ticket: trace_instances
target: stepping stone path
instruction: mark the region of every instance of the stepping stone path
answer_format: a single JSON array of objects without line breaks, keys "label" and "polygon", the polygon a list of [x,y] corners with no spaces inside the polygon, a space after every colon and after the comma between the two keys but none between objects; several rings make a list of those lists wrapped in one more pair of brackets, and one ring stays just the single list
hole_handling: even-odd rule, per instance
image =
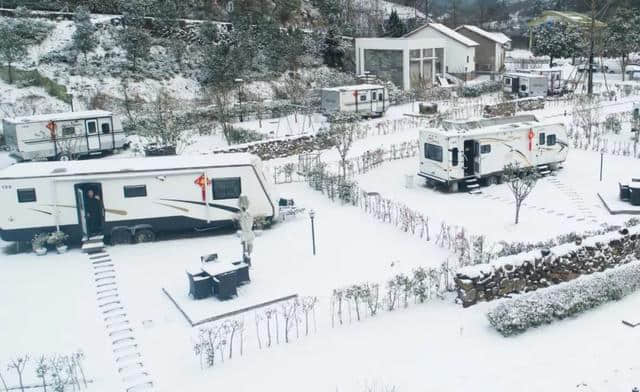
[{"label": "stepping stone path", "polygon": [[144,367],[140,350],[135,338],[133,326],[129,320],[119,294],[117,285],[115,265],[108,253],[103,248],[93,250],[87,255],[93,267],[93,276],[96,287],[96,295],[98,310],[104,321],[107,335],[112,344],[115,365],[123,383],[126,392],[148,392],[153,391],[154,384],[149,374]]}]

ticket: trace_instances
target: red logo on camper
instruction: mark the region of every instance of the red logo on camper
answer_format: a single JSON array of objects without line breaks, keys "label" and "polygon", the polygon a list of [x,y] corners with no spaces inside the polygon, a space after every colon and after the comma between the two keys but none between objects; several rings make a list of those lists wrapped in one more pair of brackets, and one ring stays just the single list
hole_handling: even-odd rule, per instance
[{"label": "red logo on camper", "polygon": [[202,198],[203,202],[206,202],[206,186],[211,185],[211,180],[207,178],[206,178],[204,174],[201,174],[194,182],[194,184],[198,185],[201,189]]},{"label": "red logo on camper", "polygon": [[529,151],[532,151],[532,141],[535,135],[532,129],[531,128],[528,134],[529,144]]}]

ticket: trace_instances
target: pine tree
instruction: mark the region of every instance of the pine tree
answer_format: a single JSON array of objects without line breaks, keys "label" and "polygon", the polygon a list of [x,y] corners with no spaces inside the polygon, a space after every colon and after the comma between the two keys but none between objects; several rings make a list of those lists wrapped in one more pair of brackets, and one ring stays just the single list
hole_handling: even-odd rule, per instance
[{"label": "pine tree", "polygon": [[13,65],[27,54],[27,44],[26,42],[19,33],[16,22],[13,19],[7,18],[0,24],[0,45],[0,60],[6,64],[8,68],[8,80],[9,84],[13,83]]},{"label": "pine tree", "polygon": [[629,54],[640,51],[640,12],[637,10],[633,10],[625,8],[618,8],[613,17],[607,25],[605,33],[605,46],[608,57],[620,57],[620,63],[622,71],[622,79],[624,82],[626,67],[629,61]]},{"label": "pine tree", "polygon": [[148,4],[147,0],[121,0],[120,7],[123,17],[123,29],[121,33],[121,38],[122,46],[126,53],[126,57],[130,62],[133,70],[137,70],[138,61],[147,58],[150,52],[151,38],[149,34],[144,28]]},{"label": "pine tree", "polygon": [[550,56],[550,65],[551,67],[555,58],[572,57],[578,54],[583,45],[582,36],[578,30],[563,23],[548,23],[536,27],[533,31],[534,38],[533,40],[532,51],[535,56]]},{"label": "pine tree", "polygon": [[76,9],[74,19],[75,27],[76,29],[72,37],[73,47],[84,55],[85,65],[87,61],[87,53],[94,49],[97,45],[97,41],[94,35],[96,29],[91,20],[90,13],[87,8],[81,6]]},{"label": "pine tree", "polygon": [[396,37],[402,37],[406,32],[406,26],[402,20],[399,17],[395,9],[391,13],[389,18],[385,24],[385,36]]},{"label": "pine tree", "polygon": [[328,30],[327,35],[325,39],[324,61],[327,66],[334,68],[344,68],[344,63],[345,51],[341,44],[341,39],[338,34],[336,29],[332,27]]}]

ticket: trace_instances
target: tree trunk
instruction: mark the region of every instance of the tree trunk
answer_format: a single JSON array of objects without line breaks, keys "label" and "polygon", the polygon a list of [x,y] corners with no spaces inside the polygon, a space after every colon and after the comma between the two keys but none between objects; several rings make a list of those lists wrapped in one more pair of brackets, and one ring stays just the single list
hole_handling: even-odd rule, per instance
[{"label": "tree trunk", "polygon": [[625,81],[626,62],[626,60],[624,54],[622,57],[621,55],[621,65],[622,77],[622,81]]},{"label": "tree trunk", "polygon": [[515,220],[515,224],[518,224],[519,222],[519,217],[521,205],[518,201],[516,204],[516,211]]},{"label": "tree trunk", "polygon": [[9,84],[13,84],[13,75],[12,62],[8,62],[8,72]]},{"label": "tree trunk", "polygon": [[550,56],[550,60],[549,67],[552,68],[553,68],[553,56]]}]

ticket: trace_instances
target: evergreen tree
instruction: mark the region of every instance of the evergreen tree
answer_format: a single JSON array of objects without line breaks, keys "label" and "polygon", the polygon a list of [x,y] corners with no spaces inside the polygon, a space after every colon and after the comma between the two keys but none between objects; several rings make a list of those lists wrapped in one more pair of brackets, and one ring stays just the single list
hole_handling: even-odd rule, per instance
[{"label": "evergreen tree", "polygon": [[629,61],[629,55],[640,50],[640,12],[637,10],[633,10],[625,8],[618,8],[613,17],[609,22],[605,31],[605,45],[607,56],[612,57],[619,57],[622,71],[622,80],[624,80],[626,67]]},{"label": "evergreen tree", "polygon": [[27,43],[22,37],[17,26],[17,24],[13,19],[5,18],[0,24],[0,51],[0,60],[8,66],[8,80],[9,84],[13,83],[13,65],[21,59],[27,54]]},{"label": "evergreen tree", "polygon": [[391,13],[389,19],[385,23],[385,36],[394,37],[401,37],[407,33],[406,26],[402,20],[399,17],[395,9]]},{"label": "evergreen tree", "polygon": [[150,52],[151,42],[151,38],[148,32],[144,28],[149,2],[145,0],[121,0],[120,5],[123,23],[123,29],[121,33],[121,38],[122,46],[126,53],[126,56],[130,63],[133,70],[137,70],[138,61],[147,58]]},{"label": "evergreen tree", "polygon": [[570,57],[576,56],[580,51],[583,45],[582,36],[579,31],[563,23],[549,23],[538,26],[533,29],[533,38],[532,51],[535,56],[550,56],[550,66],[553,64],[553,60],[557,58]]},{"label": "evergreen tree", "polygon": [[330,28],[327,33],[325,40],[324,61],[329,67],[342,69],[344,66],[345,51],[341,44],[341,38],[338,34],[335,28]]},{"label": "evergreen tree", "polygon": [[74,49],[84,54],[85,64],[87,61],[87,53],[94,49],[97,45],[97,41],[94,35],[96,30],[95,27],[91,21],[89,9],[83,7],[78,7],[75,12],[74,21],[76,29],[72,37],[73,45]]}]

